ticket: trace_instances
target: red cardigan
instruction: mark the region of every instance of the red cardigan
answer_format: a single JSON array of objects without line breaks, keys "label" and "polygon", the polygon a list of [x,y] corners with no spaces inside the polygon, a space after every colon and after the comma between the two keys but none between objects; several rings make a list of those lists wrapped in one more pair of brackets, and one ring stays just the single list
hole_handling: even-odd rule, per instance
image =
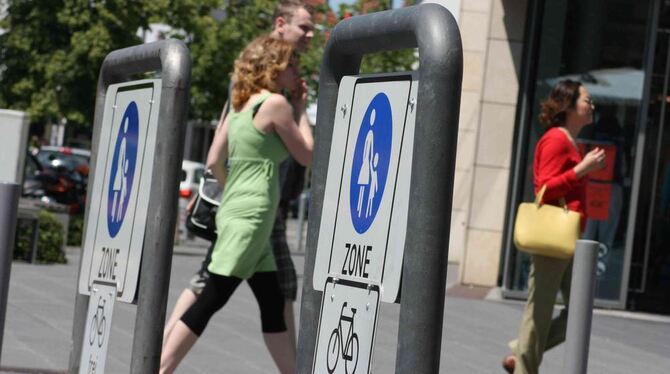
[{"label": "red cardigan", "polygon": [[578,179],[573,169],[583,158],[564,132],[557,127],[553,127],[546,131],[537,144],[533,165],[535,193],[537,194],[543,185],[547,185],[542,202],[554,205],[559,205],[559,198],[564,197],[569,209],[580,213],[582,217],[581,224],[583,231],[585,224],[585,210],[586,204],[585,200],[586,182],[585,178]]}]

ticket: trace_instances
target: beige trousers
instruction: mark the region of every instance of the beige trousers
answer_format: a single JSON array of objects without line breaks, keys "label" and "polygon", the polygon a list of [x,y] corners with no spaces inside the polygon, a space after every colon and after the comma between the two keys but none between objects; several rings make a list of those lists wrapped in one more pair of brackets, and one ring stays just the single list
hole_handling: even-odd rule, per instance
[{"label": "beige trousers", "polygon": [[[572,260],[564,260],[541,256],[533,255],[528,284],[528,299],[522,319],[517,340],[510,341],[509,345],[516,358],[516,365],[515,374],[537,374],[545,351],[563,342],[565,339],[572,268]],[[554,306],[559,288],[562,294],[565,306],[557,317],[552,319]]]}]

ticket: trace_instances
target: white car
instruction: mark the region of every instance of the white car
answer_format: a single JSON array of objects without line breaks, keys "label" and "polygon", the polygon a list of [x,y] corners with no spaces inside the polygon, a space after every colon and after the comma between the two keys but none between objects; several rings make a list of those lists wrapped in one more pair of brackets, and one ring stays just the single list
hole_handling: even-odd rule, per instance
[{"label": "white car", "polygon": [[186,214],[185,210],[189,202],[198,190],[200,180],[205,171],[205,165],[201,163],[188,160],[182,160],[182,169],[180,178],[179,193],[179,206],[177,225],[177,234],[175,237],[175,243],[188,238],[192,238],[192,234],[187,231],[185,224]]},{"label": "white car", "polygon": [[182,169],[179,190],[179,196],[187,201],[197,192],[200,180],[205,171],[205,166],[203,163],[186,160],[182,160]]}]

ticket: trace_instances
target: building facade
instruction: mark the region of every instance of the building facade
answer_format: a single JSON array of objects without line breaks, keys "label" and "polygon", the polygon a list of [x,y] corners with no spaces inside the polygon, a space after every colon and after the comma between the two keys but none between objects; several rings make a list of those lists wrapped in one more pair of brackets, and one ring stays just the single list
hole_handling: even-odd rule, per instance
[{"label": "building facade", "polygon": [[514,247],[511,233],[518,203],[533,200],[532,163],[535,144],[544,131],[537,120],[539,105],[555,82],[568,78],[581,81],[588,88],[596,106],[595,123],[584,129],[577,140],[583,150],[596,146],[606,149],[608,168],[590,176],[587,182],[587,212],[590,217],[583,237],[600,241],[595,304],[605,307],[670,314],[670,128],[665,128],[670,100],[670,0],[461,0],[459,18],[464,50],[464,72],[450,242],[450,261],[459,263],[460,283],[489,287],[500,286],[505,297],[524,298],[530,259]]}]

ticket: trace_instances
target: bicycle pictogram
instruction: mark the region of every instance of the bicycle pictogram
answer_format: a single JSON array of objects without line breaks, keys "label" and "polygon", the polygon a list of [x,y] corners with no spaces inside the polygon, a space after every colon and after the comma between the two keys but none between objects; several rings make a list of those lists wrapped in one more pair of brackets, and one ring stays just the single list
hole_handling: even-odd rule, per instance
[{"label": "bicycle pictogram", "polygon": [[[358,336],[354,331],[354,319],[356,312],[356,308],[350,308],[352,312],[351,316],[345,316],[344,311],[348,304],[344,301],[341,311],[338,323],[338,327],[333,330],[329,339],[327,354],[327,369],[329,374],[333,374],[341,356],[344,361],[345,369],[345,374],[354,374],[357,366],[359,353],[359,341]],[[346,340],[342,339],[344,335],[342,325],[343,321],[349,323],[349,328]]]},{"label": "bicycle pictogram", "polygon": [[89,345],[93,345],[97,338],[97,344],[100,349],[104,342],[105,332],[106,326],[105,307],[106,301],[103,297],[99,297],[98,304],[96,309],[95,314],[92,319],[89,335]]}]

